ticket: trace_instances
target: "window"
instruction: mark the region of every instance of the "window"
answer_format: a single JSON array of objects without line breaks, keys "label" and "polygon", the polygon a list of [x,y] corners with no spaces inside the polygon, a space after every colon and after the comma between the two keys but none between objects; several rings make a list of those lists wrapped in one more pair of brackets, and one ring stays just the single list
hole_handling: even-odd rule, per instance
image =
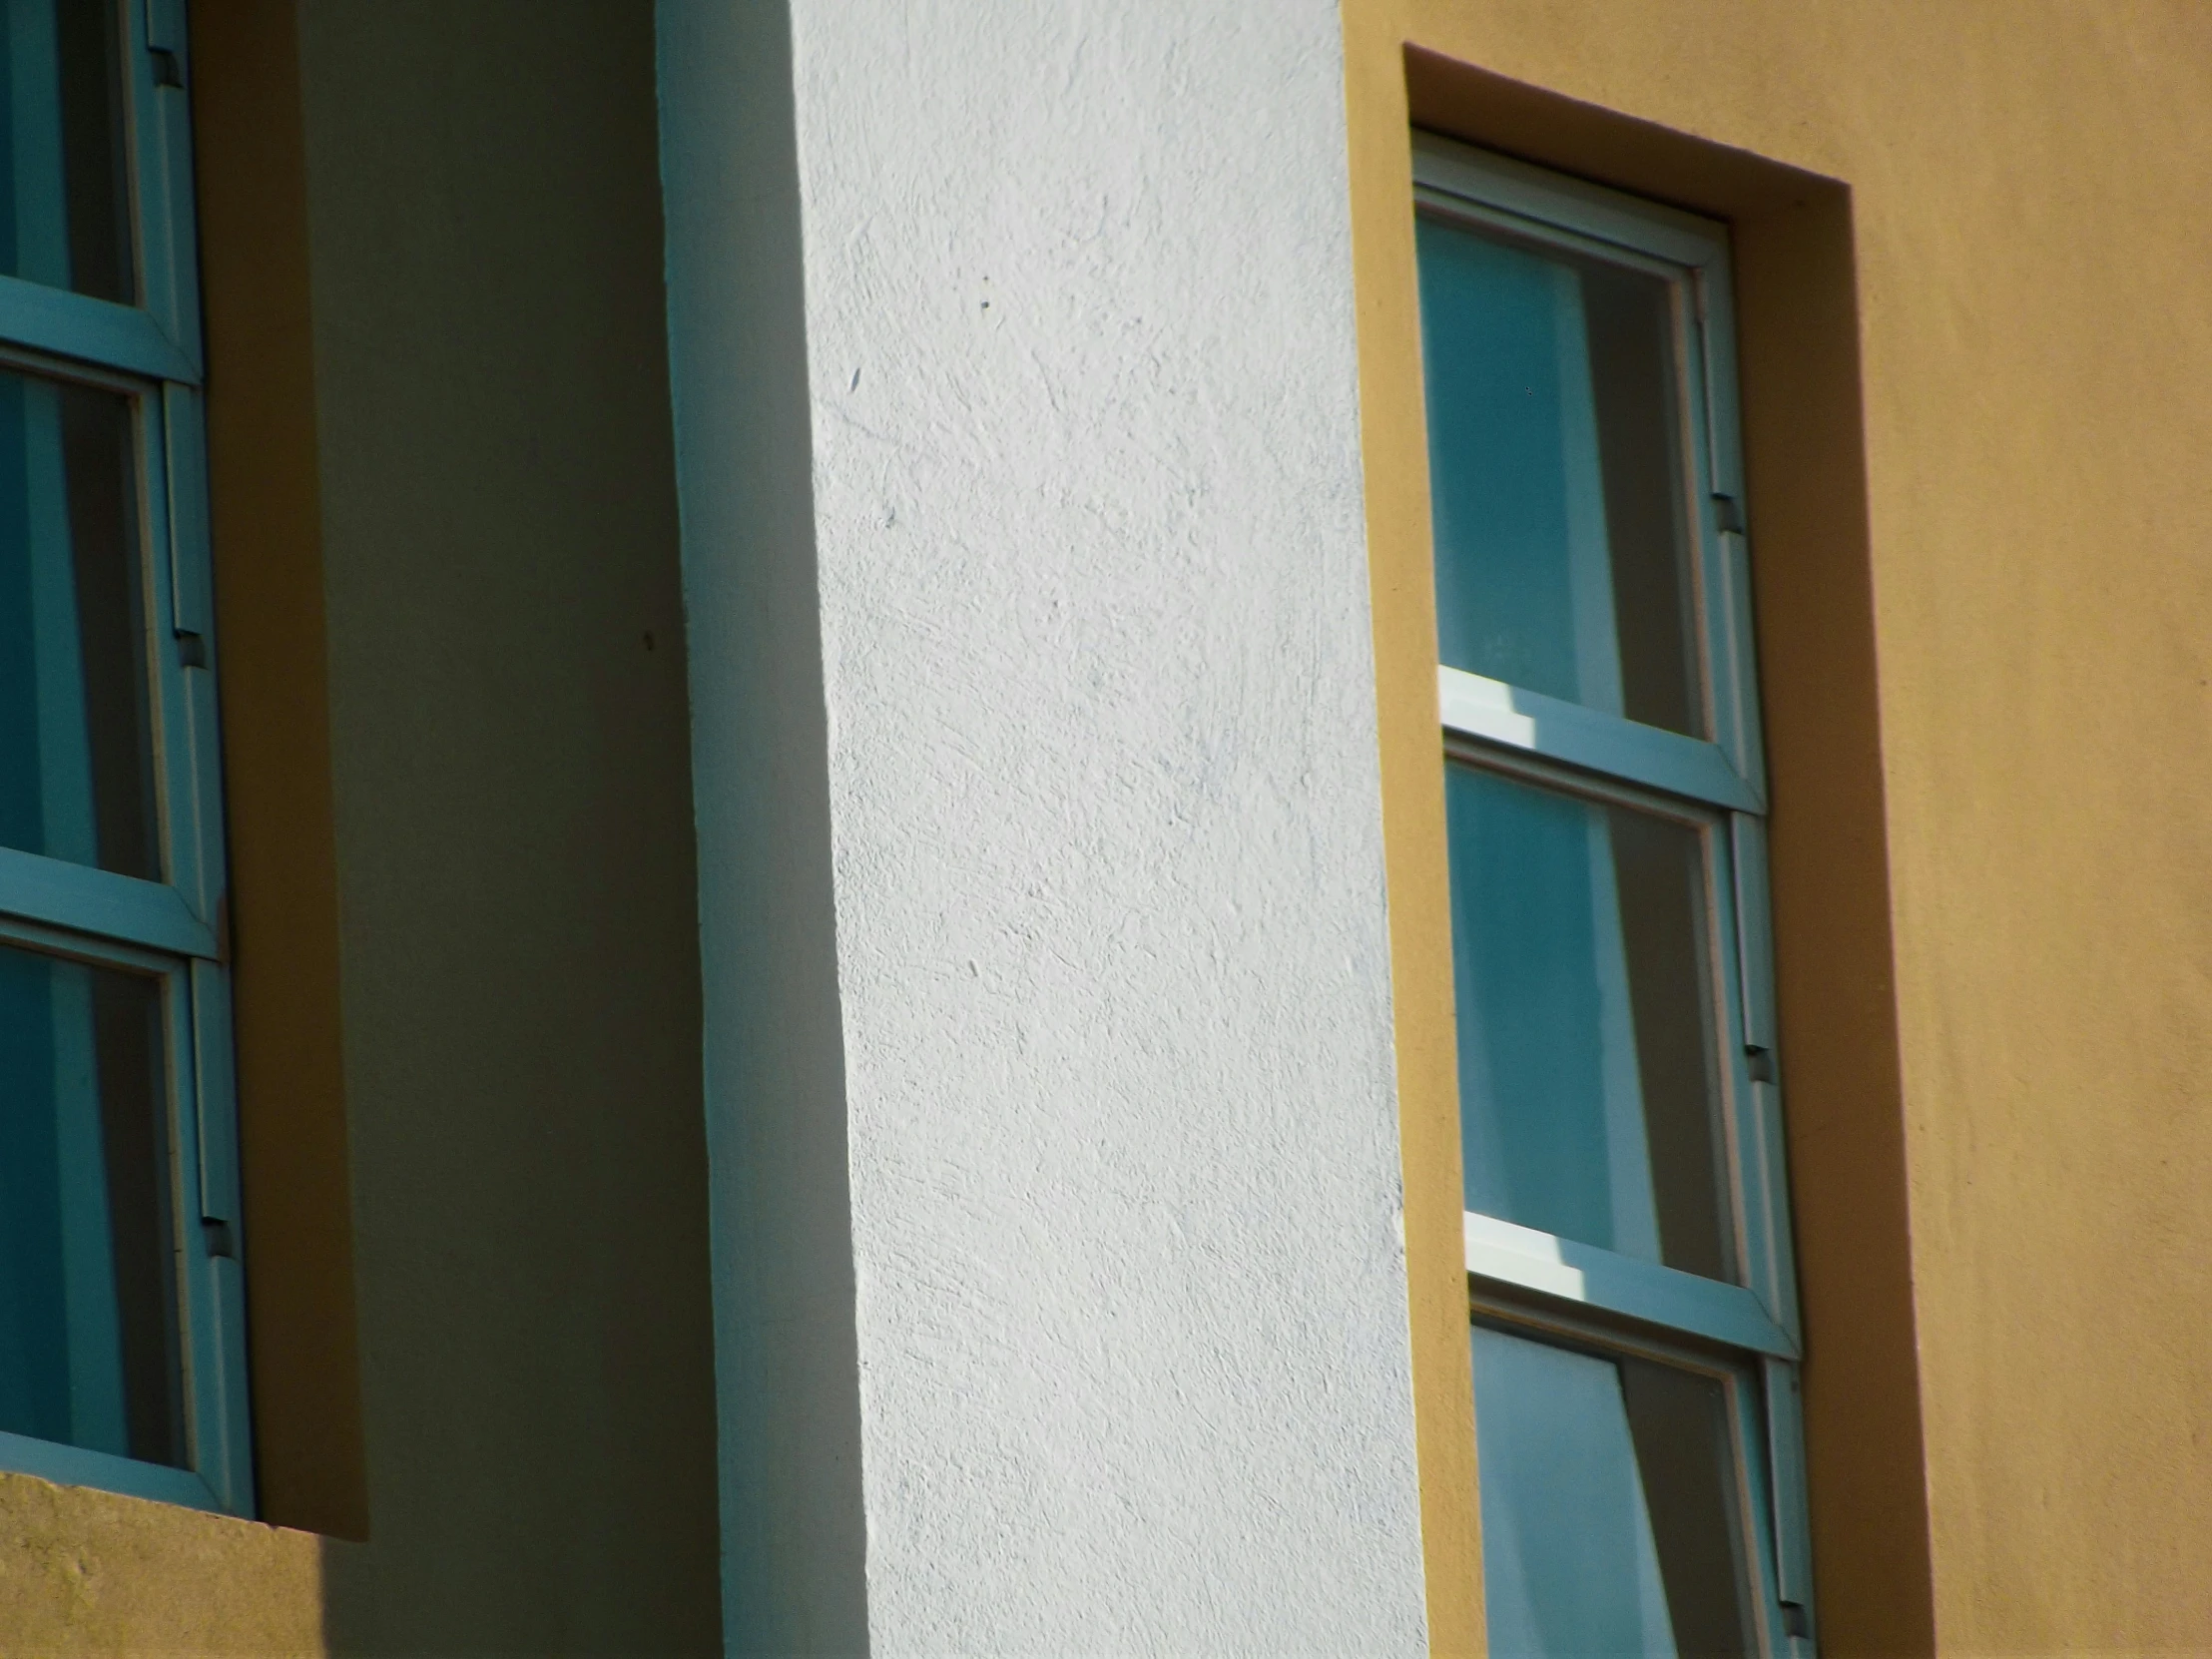
[{"label": "window", "polygon": [[223,948],[224,875],[199,388],[201,378],[181,0],[11,0],[0,20],[0,1467],[209,1508],[250,1511],[229,991]]},{"label": "window", "polygon": [[1797,1369],[1800,1341],[1782,1152],[1764,870],[1765,790],[1753,669],[1725,228],[1423,135],[1415,139],[1416,235],[1431,485],[1471,1334],[1488,1631],[1494,1654],[1809,1654],[1811,1616]]}]

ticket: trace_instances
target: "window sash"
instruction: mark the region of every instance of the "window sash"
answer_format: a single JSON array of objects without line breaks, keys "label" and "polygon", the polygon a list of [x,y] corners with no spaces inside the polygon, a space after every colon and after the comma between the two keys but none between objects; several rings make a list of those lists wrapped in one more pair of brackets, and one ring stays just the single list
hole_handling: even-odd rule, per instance
[{"label": "window sash", "polygon": [[1680,1331],[1748,1352],[1795,1360],[1801,1356],[1798,1344],[1773,1318],[1758,1296],[1746,1288],[1618,1254],[1494,1217],[1465,1211],[1463,1221],[1466,1270],[1472,1277]]},{"label": "window sash", "polygon": [[[211,635],[204,461],[196,394],[182,387],[156,388],[111,376],[72,374],[68,368],[0,351],[0,368],[132,391],[139,477],[140,538],[148,639],[148,711],[155,761],[157,830],[166,879],[158,882],[0,846],[0,911],[200,957],[217,958],[222,894],[220,752],[212,675],[185,665],[179,634]],[[192,476],[196,487],[173,492],[172,478]]]},{"label": "window sash", "polygon": [[1726,233],[1718,222],[1656,203],[1626,197],[1612,191],[1491,153],[1474,151],[1454,141],[1416,130],[1411,139],[1416,192],[1424,197],[1432,191],[1477,213],[1514,220],[1550,243],[1574,243],[1688,268],[1726,257]]},{"label": "window sash", "polygon": [[[1786,1464],[1797,1485],[1786,1493],[1777,1475],[1785,1466],[1775,1458],[1775,1371],[1795,1376],[1794,1365],[1753,1355],[1737,1356],[1647,1330],[1627,1329],[1578,1317],[1555,1303],[1541,1303],[1470,1283],[1469,1326],[1482,1326],[1598,1356],[1643,1359],[1715,1380],[1725,1390],[1735,1451],[1737,1543],[1755,1588],[1750,1609],[1762,1654],[1787,1655],[1794,1651],[1780,1604],[1810,1605],[1809,1557],[1804,1558],[1803,1525],[1784,1522],[1783,1500],[1796,1497],[1802,1515],[1802,1460],[1793,1455]],[[1793,1386],[1783,1406],[1786,1416],[1797,1398]]]},{"label": "window sash", "polygon": [[144,1461],[117,1454],[0,1430],[0,1469],[34,1475],[62,1485],[80,1485],[214,1512],[238,1512],[197,1468],[180,1468]]},{"label": "window sash", "polygon": [[[130,141],[139,187],[134,201],[138,212],[141,292],[145,309],[172,342],[191,372],[163,377],[197,386],[201,382],[203,363],[188,87],[191,79],[184,0],[126,0],[125,54]],[[165,53],[177,67],[179,84],[159,84],[156,75],[156,53]]]},{"label": "window sash", "polygon": [[[1662,277],[1673,287],[1687,495],[1703,688],[1712,740],[1752,799],[1728,804],[1762,811],[1765,791],[1763,743],[1757,704],[1746,539],[1722,517],[1721,499],[1740,511],[1742,488],[1735,401],[1732,289],[1725,228],[1684,213],[1640,202],[1631,206],[1609,192],[1486,155],[1478,163],[1456,145],[1418,132],[1414,135],[1415,201],[1420,211],[1531,244],[1586,255]],[[1513,699],[1535,699],[1539,693],[1511,687]],[[1582,708],[1594,720],[1613,718]]]},{"label": "window sash", "polygon": [[[1743,1289],[1755,1297],[1767,1320],[1783,1334],[1791,1354],[1801,1340],[1777,1084],[1754,1078],[1750,1061],[1751,1044],[1746,1023],[1755,999],[1746,995],[1741,950],[1747,931],[1763,935],[1767,921],[1763,893],[1757,896],[1757,913],[1747,921],[1739,905],[1747,874],[1739,861],[1738,845],[1760,848],[1759,880],[1764,878],[1763,833],[1752,815],[1712,811],[1688,800],[1650,793],[1619,777],[1571,771],[1524,750],[1461,740],[1447,744],[1446,758],[1555,791],[1671,819],[1701,830],[1710,963],[1716,980],[1707,999],[1719,1069],[1721,1153],[1726,1174],[1723,1223],[1735,1242]],[[1558,1249],[1605,1257],[1621,1270],[1607,1269],[1609,1283],[1640,1283],[1645,1263],[1589,1245],[1559,1239]],[[1643,728],[1639,731],[1684,743],[1693,742]],[[1634,1317],[1654,1317],[1626,1307],[1616,1310]],[[1725,1281],[1698,1279],[1699,1284],[1726,1285]]]},{"label": "window sash", "polygon": [[1471,1319],[1543,1333],[1596,1354],[1641,1354],[1723,1378],[1734,1405],[1747,1550],[1763,1592],[1754,1597],[1764,1652],[1809,1653],[1786,1626],[1783,1604],[1812,1604],[1798,1363],[1802,1350],[1777,1081],[1765,827],[1766,783],[1757,696],[1735,384],[1732,288],[1725,227],[1418,133],[1413,138],[1415,209],[1527,244],[1595,257],[1666,278],[1674,288],[1698,652],[1712,741],[1702,741],[1438,664],[1438,700],[1445,757],[1564,791],[1673,816],[1704,828],[1726,1168],[1743,1285],[1712,1280],[1471,1212],[1463,1217]]},{"label": "window sash", "polygon": [[201,378],[196,364],[150,311],[0,274],[0,340],[43,354],[121,370],[150,379],[197,384]]},{"label": "window sash", "polygon": [[184,955],[216,959],[220,950],[215,929],[192,908],[176,885],[151,881],[7,847],[0,847],[0,915],[71,928],[94,938],[135,943]]},{"label": "window sash", "polygon": [[1438,696],[1442,725],[1449,734],[1517,749],[1594,773],[1616,777],[1724,809],[1758,812],[1765,803],[1722,747],[1446,666],[1438,665]]},{"label": "window sash", "polygon": [[[234,1514],[252,1512],[252,1483],[248,1415],[243,1374],[244,1295],[236,1242],[238,1219],[234,1087],[227,975],[211,964],[0,915],[0,942],[98,966],[125,969],[159,981],[168,1066],[163,1085],[171,1159],[167,1174],[176,1229],[187,1468],[0,1431],[0,1467]],[[211,1249],[210,1222],[230,1229],[228,1254]]]},{"label": "window sash", "polygon": [[188,43],[183,0],[109,0],[119,10],[126,158],[129,165],[140,305],[123,305],[16,277],[0,276],[0,338],[42,353],[115,368],[152,380],[199,386],[203,378],[188,96],[184,86],[157,84],[155,53],[166,53],[189,83]]},{"label": "window sash", "polygon": [[[188,99],[189,66],[183,0],[110,0],[117,9],[140,305],[124,305],[12,276],[0,276],[0,364],[18,372],[103,386],[133,398],[158,830],[166,880],[152,881],[0,847],[0,940],[92,963],[127,967],[160,979],[169,1041],[168,1104],[189,1469],[0,1432],[0,1467],[206,1509],[249,1515],[255,1508],[246,1385],[233,1028],[224,931],[224,833],[215,682],[211,667],[213,604],[200,387],[203,381]],[[181,72],[157,80],[157,51]],[[196,666],[187,666],[184,640],[197,643]]]}]

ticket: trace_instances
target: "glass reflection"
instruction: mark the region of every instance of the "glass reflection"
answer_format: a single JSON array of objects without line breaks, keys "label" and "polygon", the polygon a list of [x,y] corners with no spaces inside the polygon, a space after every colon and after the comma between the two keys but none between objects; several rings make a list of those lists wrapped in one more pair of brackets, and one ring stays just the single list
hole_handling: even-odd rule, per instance
[{"label": "glass reflection", "polygon": [[114,393],[0,371],[0,844],[150,879],[161,878],[147,667],[146,603],[130,401]]},{"label": "glass reflection", "polygon": [[1455,762],[1445,769],[1465,1206],[1473,1211],[1708,1277],[1729,1278],[1734,1271],[1723,1207],[1703,848],[1699,830],[1676,821],[1511,780]]},{"label": "glass reflection", "polygon": [[1539,252],[1424,213],[1417,234],[1440,659],[1445,665],[1669,730],[1705,737],[1678,408],[1678,376],[1671,289],[1655,276],[1553,251]]},{"label": "glass reflection", "polygon": [[7,102],[0,138],[0,273],[122,303],[135,303],[117,6],[113,0],[0,0],[0,88]]},{"label": "glass reflection", "polygon": [[0,945],[0,1429],[157,1462],[182,1464],[184,1445],[164,1041],[159,984],[150,978]]},{"label": "glass reflection", "polygon": [[1477,1325],[1472,1342],[1488,1649],[1496,1659],[1731,1659],[1754,1652],[1733,1492],[1737,1482],[1726,1389],[1715,1380],[1636,1358],[1598,1358]]}]

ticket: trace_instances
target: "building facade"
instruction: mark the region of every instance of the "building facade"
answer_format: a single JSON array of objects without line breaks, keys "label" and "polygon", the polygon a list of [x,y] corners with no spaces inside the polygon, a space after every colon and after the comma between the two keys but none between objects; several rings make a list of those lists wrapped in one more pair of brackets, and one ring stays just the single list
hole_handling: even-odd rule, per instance
[{"label": "building facade", "polygon": [[[1040,6],[607,0],[26,0],[8,15],[14,262],[0,286],[0,452],[18,667],[57,635],[39,529],[40,387],[135,410],[138,587],[161,854],[67,850],[49,677],[0,679],[45,747],[0,786],[0,963],[39,962],[34,1051],[0,986],[0,1147],[15,1148],[0,1278],[0,1648],[29,1653],[2194,1653],[2212,1647],[2212,1136],[2204,837],[2212,333],[2200,230],[2212,200],[2212,32],[2195,6],[1443,0]],[[172,1141],[132,1155],[108,1127],[100,1214],[158,1216],[176,1260],[129,1289],[123,1223],[73,1231],[67,1127],[114,1122],[111,1024],[79,1020],[109,1093],[73,1109],[61,1056],[88,963],[173,1011],[149,1089]],[[73,61],[113,99],[106,213],[136,257],[102,289],[82,168],[39,197],[37,135],[82,148]],[[49,1323],[24,1199],[55,1192]],[[127,1165],[171,1194],[131,1210]]]}]

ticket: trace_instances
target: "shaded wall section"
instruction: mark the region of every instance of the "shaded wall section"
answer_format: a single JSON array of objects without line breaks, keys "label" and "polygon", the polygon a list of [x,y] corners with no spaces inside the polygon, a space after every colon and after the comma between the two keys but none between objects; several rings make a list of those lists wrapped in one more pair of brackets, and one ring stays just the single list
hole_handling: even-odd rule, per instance
[{"label": "shaded wall section", "polygon": [[365,1651],[706,1651],[716,1642],[713,1395],[686,690],[662,301],[652,16],[625,0],[313,0],[300,15],[346,1035],[371,1543],[331,1554],[332,1635]]},{"label": "shaded wall section", "polygon": [[861,1500],[861,1381],[856,1328],[843,1053],[808,374],[809,357],[790,21],[783,5],[688,4],[659,8],[670,358],[682,493],[686,597],[692,637],[693,746],[700,848],[700,944],[707,1022],[705,1069],[711,1154],[726,1641],[730,1654],[851,1654],[868,1652],[865,1520]]}]

